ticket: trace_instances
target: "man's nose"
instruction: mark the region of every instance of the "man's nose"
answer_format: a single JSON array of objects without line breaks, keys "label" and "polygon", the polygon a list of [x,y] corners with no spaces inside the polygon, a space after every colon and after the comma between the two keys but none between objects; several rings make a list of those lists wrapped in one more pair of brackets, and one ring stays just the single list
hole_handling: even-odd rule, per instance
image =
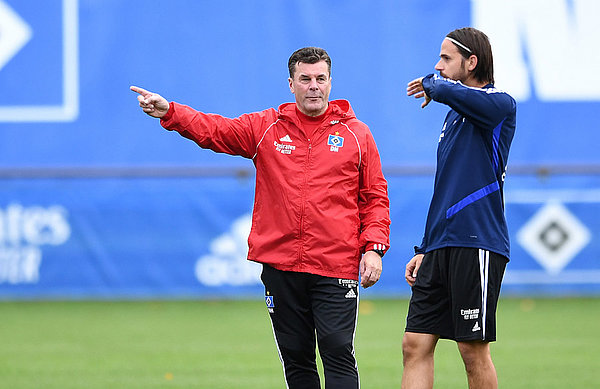
[{"label": "man's nose", "polygon": [[318,84],[316,80],[317,79],[312,79],[314,80],[311,80],[309,85],[309,89],[314,90],[318,89]]},{"label": "man's nose", "polygon": [[435,66],[435,70],[438,71],[442,71],[443,69],[442,65],[441,64],[442,61],[440,60]]}]

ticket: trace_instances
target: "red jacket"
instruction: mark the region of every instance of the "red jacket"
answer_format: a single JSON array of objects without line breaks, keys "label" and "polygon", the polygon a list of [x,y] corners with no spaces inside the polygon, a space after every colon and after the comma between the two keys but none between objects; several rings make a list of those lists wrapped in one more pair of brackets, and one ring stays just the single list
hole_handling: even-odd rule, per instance
[{"label": "red jacket", "polygon": [[231,119],[218,115],[201,113],[189,107],[171,102],[169,111],[161,120],[161,125],[168,130],[174,130],[197,143],[200,147],[252,159],[256,168],[256,182],[252,226],[249,238],[249,260],[267,264],[284,271],[303,272],[338,278],[358,279],[358,266],[361,254],[377,245],[385,250],[389,247],[389,202],[387,194],[387,183],[382,173],[378,151],[369,128],[356,118],[349,102],[342,100],[329,101],[331,108],[311,139],[305,134],[294,103],[287,103],[280,106],[278,111],[272,108]]}]

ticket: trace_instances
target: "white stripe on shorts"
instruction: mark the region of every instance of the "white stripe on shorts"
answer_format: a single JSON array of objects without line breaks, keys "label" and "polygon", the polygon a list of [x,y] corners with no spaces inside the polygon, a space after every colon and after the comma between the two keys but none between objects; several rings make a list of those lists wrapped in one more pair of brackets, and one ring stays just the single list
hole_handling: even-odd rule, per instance
[{"label": "white stripe on shorts", "polygon": [[486,326],[487,304],[487,291],[488,287],[489,257],[489,251],[487,250],[479,249],[479,256],[480,274],[482,307],[481,321],[482,333],[482,340],[484,340],[486,335]]}]

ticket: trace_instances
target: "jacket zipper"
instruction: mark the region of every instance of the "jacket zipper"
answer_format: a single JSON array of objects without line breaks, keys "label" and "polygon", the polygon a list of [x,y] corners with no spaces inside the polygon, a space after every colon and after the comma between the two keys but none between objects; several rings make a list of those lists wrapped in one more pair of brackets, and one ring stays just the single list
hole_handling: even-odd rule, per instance
[{"label": "jacket zipper", "polygon": [[298,254],[298,258],[300,263],[302,262],[304,241],[303,224],[304,224],[305,210],[306,196],[308,180],[310,161],[312,146],[311,139],[308,139],[308,148],[306,162],[305,167],[304,182],[302,190],[301,204],[300,227],[300,246]]}]

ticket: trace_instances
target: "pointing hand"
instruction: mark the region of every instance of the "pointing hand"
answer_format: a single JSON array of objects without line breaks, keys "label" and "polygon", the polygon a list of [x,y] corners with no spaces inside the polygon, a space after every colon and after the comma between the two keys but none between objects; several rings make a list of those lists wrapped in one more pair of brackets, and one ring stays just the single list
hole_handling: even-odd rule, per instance
[{"label": "pointing hand", "polygon": [[140,106],[144,112],[150,116],[157,118],[161,118],[168,112],[169,108],[169,103],[166,99],[159,95],[155,93],[150,92],[142,88],[135,86],[131,86],[129,89],[139,94],[137,97]]}]

